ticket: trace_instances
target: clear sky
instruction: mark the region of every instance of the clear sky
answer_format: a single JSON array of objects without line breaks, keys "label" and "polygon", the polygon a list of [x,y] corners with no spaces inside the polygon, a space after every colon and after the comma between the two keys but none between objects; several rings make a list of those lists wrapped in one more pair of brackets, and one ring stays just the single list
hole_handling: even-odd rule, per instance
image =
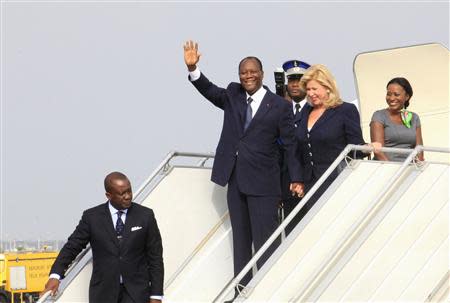
[{"label": "clear sky", "polygon": [[[199,42],[202,57],[199,66],[204,73],[218,85],[225,86],[231,81],[238,81],[237,64],[244,56],[255,55],[262,60],[265,72],[264,83],[274,90],[273,70],[287,60],[294,59],[327,65],[336,77],[343,99],[349,101],[357,98],[353,72],[353,61],[356,55],[363,52],[435,42],[449,47],[449,1],[373,1],[233,2],[179,1],[175,2],[115,1],[7,1],[1,0],[1,169],[0,238],[5,239],[66,239],[77,223],[83,210],[106,201],[102,181],[107,173],[118,170],[127,174],[136,190],[170,151],[214,152],[222,124],[222,113],[202,98],[187,80],[187,72],[183,60],[182,46],[185,40],[193,39]],[[422,66],[426,76],[428,67]]]}]

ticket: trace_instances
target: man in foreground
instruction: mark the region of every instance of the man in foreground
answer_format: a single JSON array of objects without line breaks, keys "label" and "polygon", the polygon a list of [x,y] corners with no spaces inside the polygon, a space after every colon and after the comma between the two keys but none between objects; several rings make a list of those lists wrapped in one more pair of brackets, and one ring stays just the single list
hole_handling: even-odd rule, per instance
[{"label": "man in foreground", "polygon": [[104,182],[108,202],[102,204],[85,211],[78,225],[60,252],[51,269],[49,279],[45,286],[44,293],[51,289],[53,296],[57,292],[60,282],[69,266],[80,252],[90,243],[93,257],[93,269],[89,289],[89,302],[128,303],[160,302],[163,294],[163,286],[164,272],[161,237],[153,211],[132,201],[132,192],[130,182],[126,176],[119,172],[114,172],[107,175]]}]

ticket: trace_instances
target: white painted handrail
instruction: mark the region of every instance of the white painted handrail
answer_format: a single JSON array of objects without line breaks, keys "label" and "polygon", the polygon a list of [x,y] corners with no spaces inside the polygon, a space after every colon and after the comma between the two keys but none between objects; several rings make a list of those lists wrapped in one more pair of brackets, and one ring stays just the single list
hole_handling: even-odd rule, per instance
[{"label": "white painted handrail", "polygon": [[42,303],[46,302],[48,298],[49,298],[51,294],[51,290],[48,291],[42,295],[36,303]]},{"label": "white painted handrail", "polygon": [[[374,148],[370,146],[348,144],[341,153],[309,191],[300,201],[296,207],[291,212],[262,246],[254,255],[253,257],[241,271],[238,275],[231,280],[229,282],[213,301],[217,303],[223,302],[229,293],[237,286],[239,282],[254,266],[259,259],[272,244],[281,234],[285,228],[325,181],[346,157],[352,151],[373,152]],[[413,149],[391,148],[384,147],[377,150],[387,153],[393,153],[408,154],[400,169],[402,171],[413,161],[420,152],[424,151],[428,151],[444,153],[450,153],[450,148],[425,147],[420,145]],[[399,172],[396,177],[401,174]],[[243,292],[245,293],[245,288]]]}]

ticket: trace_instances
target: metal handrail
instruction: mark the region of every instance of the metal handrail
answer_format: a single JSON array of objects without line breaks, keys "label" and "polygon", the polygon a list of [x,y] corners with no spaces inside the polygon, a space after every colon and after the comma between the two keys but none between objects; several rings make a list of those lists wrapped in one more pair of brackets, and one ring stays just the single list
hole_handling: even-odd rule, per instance
[{"label": "metal handrail", "polygon": [[161,163],[143,183],[137,191],[136,191],[134,199],[136,200],[160,173],[160,172],[164,170],[171,160],[176,157],[190,157],[203,158],[198,164],[197,166],[203,166],[206,161],[211,158],[214,158],[214,153],[202,153],[186,152],[170,151]]},{"label": "metal handrail", "polygon": [[[213,302],[223,302],[227,295],[237,286],[239,282],[253,267],[259,259],[272,244],[281,234],[285,228],[315,193],[319,188],[351,151],[374,152],[375,149],[371,146],[361,145],[356,145],[349,144],[345,148],[325,172],[318,180],[308,192],[268,239],[236,277],[230,280],[214,300]],[[402,166],[407,167],[421,151],[450,152],[450,149],[445,148],[425,147],[420,145],[412,149],[395,148],[383,147],[376,150],[388,153],[392,153],[409,154],[409,155],[403,163]],[[240,292],[245,294],[245,287],[244,290]]]},{"label": "metal handrail", "polygon": [[[301,301],[307,296],[308,300],[315,301],[317,300],[329,284],[344,267],[362,244],[370,235],[385,217],[388,211],[393,207],[397,200],[391,198],[381,205],[380,202],[388,197],[387,195],[390,191],[395,189],[395,181],[400,178],[405,171],[412,160],[405,159],[401,167],[392,178],[385,183],[389,184],[373,201],[370,207],[360,219],[350,227],[339,244],[335,247],[329,255],[335,260],[330,266],[330,262],[324,262],[319,268],[304,285],[294,298],[293,301]],[[446,148],[417,146],[412,152],[410,156],[413,157],[423,151],[445,153],[450,153],[450,149]],[[416,166],[419,170],[422,166]],[[356,233],[352,232],[356,230],[360,230]],[[364,219],[369,218],[369,220]]]},{"label": "metal handrail", "polygon": [[51,290],[48,290],[47,292],[42,295],[36,303],[42,303],[46,302],[46,300],[50,297],[51,293]]},{"label": "metal handrail", "polygon": [[432,300],[439,294],[437,293],[443,292],[442,289],[445,288],[449,288],[449,286],[448,282],[450,278],[450,271],[447,271],[441,279],[427,297],[425,302],[435,302],[439,300]]},{"label": "metal handrail", "polygon": [[152,173],[144,182],[136,192],[135,191],[134,199],[136,199],[159,173],[167,164],[174,156],[176,152],[174,151],[170,151],[172,152],[169,152],[161,163]]},{"label": "metal handrail", "polygon": [[[377,206],[379,201],[381,201],[388,193],[394,189],[397,185],[395,181],[399,179],[405,172],[411,163],[414,159],[419,154],[421,149],[417,146],[414,150],[409,150],[410,154],[408,156],[403,162],[398,170],[391,177],[391,178],[385,183],[389,185],[384,187],[377,195],[373,200],[375,202],[370,205],[368,210],[360,216],[356,222],[350,226],[346,232],[343,237],[335,246],[329,254],[329,256],[337,256],[343,247],[350,245],[351,240],[354,236],[354,232],[360,226],[367,220],[368,214],[372,213]],[[315,281],[317,281],[319,276],[328,266],[329,262],[325,262],[318,267],[315,271],[297,293],[293,300],[294,302],[298,301],[301,296],[308,290],[310,291]],[[358,234],[362,234],[361,230]]]}]

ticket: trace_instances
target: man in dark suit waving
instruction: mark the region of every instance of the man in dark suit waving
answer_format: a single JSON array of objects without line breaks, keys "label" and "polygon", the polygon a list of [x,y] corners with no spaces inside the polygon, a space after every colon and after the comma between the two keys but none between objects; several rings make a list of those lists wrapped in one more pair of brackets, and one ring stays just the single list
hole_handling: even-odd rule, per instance
[{"label": "man in dark suit waving", "polygon": [[80,252],[90,243],[93,257],[93,270],[89,290],[89,302],[94,303],[104,302],[113,303],[129,303],[160,302],[163,294],[163,282],[164,272],[161,237],[153,211],[136,203],[132,202],[132,194],[131,185],[127,177],[119,172],[113,172],[106,176],[104,183],[107,197],[109,201],[85,211],[78,225],[60,252],[51,269],[51,274],[43,292],[50,290],[55,294],[67,268]]},{"label": "man in dark suit waving", "polygon": [[[295,182],[299,176],[299,164],[295,157],[295,145],[293,113],[289,102],[271,92],[262,83],[264,73],[259,59],[255,57],[246,57],[239,63],[239,73],[240,83],[230,83],[226,89],[218,87],[209,81],[197,67],[200,56],[197,43],[189,41],[184,44],[184,59],[188,69],[190,81],[200,93],[217,107],[224,111],[224,118],[221,136],[216,151],[211,180],[222,186],[228,184],[227,199],[233,233],[234,275],[238,274],[252,257],[252,242],[256,251],[260,248],[277,227],[277,206],[281,196],[277,138],[281,138],[287,157],[290,175],[293,181],[292,189],[301,195],[299,183]],[[261,267],[276,247],[276,243],[262,257],[256,266]],[[252,276],[250,272],[240,281],[242,285],[246,285]]]}]

